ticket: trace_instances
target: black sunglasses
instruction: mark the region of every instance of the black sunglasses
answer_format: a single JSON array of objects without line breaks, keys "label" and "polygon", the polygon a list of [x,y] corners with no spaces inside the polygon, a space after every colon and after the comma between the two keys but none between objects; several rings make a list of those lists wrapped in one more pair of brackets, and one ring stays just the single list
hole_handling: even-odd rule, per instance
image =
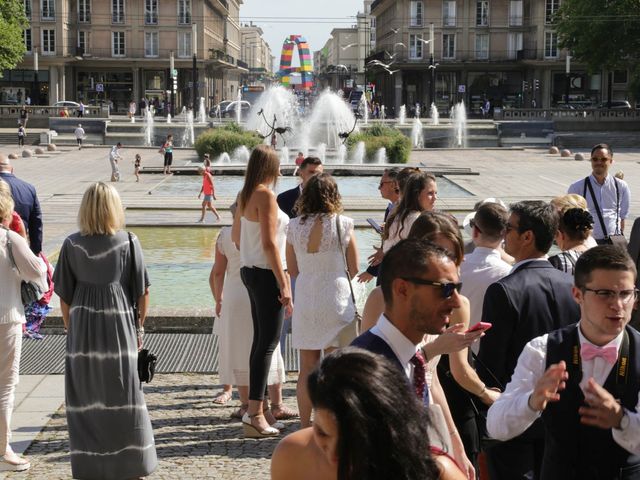
[{"label": "black sunglasses", "polygon": [[415,284],[429,286],[439,287],[441,290],[441,296],[446,299],[451,297],[455,291],[460,292],[463,283],[445,283],[434,281],[432,281],[416,277],[400,277],[404,280]]}]

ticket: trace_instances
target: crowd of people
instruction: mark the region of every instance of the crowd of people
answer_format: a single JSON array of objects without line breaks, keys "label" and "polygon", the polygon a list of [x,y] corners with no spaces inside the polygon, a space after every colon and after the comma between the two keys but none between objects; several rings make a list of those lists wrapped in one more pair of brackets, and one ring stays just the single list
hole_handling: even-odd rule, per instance
[{"label": "crowd of people", "polygon": [[[214,403],[227,404],[236,386],[242,404],[231,416],[240,420],[245,438],[279,437],[287,427],[283,420],[299,417],[300,429],[283,438],[273,454],[271,473],[275,480],[306,478],[311,479],[614,479],[640,479],[640,334],[629,325],[638,299],[637,263],[640,247],[640,222],[633,226],[628,250],[622,247],[630,197],[628,184],[610,175],[614,151],[601,143],[591,150],[592,173],[549,202],[530,200],[506,206],[496,198],[479,202],[463,224],[471,240],[465,244],[457,218],[439,209],[437,177],[413,167],[385,169],[379,184],[380,195],[389,201],[381,229],[380,246],[372,252],[358,252],[353,219],[344,215],[339,186],[317,157],[304,157],[298,167],[299,185],[276,196],[273,187],[281,171],[276,151],[262,144],[250,154],[243,187],[230,209],[234,223],[220,231],[209,281],[215,305],[221,391]],[[138,351],[143,345],[150,284],[139,239],[124,230],[124,213],[118,193],[112,184],[97,182],[85,191],[78,216],[79,230],[64,241],[52,280],[68,335],[65,380],[71,464],[74,478],[135,479],[152,473],[158,464],[152,428],[137,370]],[[9,431],[24,319],[19,285],[26,280],[47,288],[46,263],[41,260],[41,219],[34,189],[13,176],[8,160],[0,157],[0,176],[11,188],[0,188],[0,268],[3,272],[0,317],[0,443],[4,470],[26,470],[30,463],[11,451]],[[300,370],[296,390],[298,413],[283,405],[284,363],[280,343],[290,328],[293,347],[300,352]],[[377,283],[368,296],[360,317],[351,282],[372,282]],[[204,198],[202,217],[215,193],[207,164],[201,170]],[[370,255],[366,272],[358,272],[359,254]],[[14,200],[24,236],[14,231]],[[118,145],[111,152],[117,169]]]}]

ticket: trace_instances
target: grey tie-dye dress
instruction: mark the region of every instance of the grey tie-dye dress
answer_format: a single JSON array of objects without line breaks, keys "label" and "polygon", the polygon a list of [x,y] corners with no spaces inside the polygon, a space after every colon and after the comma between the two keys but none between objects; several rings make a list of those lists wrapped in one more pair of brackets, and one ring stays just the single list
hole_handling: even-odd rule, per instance
[{"label": "grey tie-dye dress", "polygon": [[[55,291],[64,302],[70,305],[70,320],[68,332],[65,377],[66,412],[69,434],[72,472],[75,479],[124,480],[148,475],[158,466],[152,428],[137,371],[137,341],[130,298],[131,255],[127,231],[121,231],[114,235],[90,235],[72,234],[64,241],[54,275]],[[134,236],[138,296],[142,295],[148,282],[142,252],[138,240]]]}]

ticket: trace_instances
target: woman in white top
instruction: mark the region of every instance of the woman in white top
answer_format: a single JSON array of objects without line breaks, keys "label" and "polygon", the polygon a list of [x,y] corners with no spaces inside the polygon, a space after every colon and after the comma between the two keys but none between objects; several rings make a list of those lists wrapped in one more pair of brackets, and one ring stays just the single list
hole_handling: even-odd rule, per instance
[{"label": "woman in white top", "polygon": [[238,199],[238,211],[233,223],[232,239],[240,248],[241,278],[249,293],[254,329],[249,365],[249,407],[242,419],[245,437],[261,437],[279,435],[279,430],[270,426],[263,412],[265,405],[264,396],[271,359],[280,337],[285,311],[290,316],[293,308],[289,275],[285,271],[284,254],[288,216],[278,208],[275,195],[271,188],[279,176],[279,161],[277,153],[266,145],[258,145],[252,153],[247,166],[244,185]]},{"label": "woman in white top", "polygon": [[[331,175],[324,173],[311,177],[294,207],[298,217],[291,220],[288,231],[286,255],[288,270],[292,278],[296,278],[296,306],[292,320],[293,347],[299,349],[301,362],[297,388],[297,396],[302,428],[309,427],[312,407],[307,388],[307,377],[317,365],[322,351],[328,352],[339,346],[338,337],[343,329],[353,321],[355,311],[349,283],[358,270],[358,255],[352,219],[339,214],[342,210],[341,199],[336,182]],[[348,268],[346,272],[345,255]]]},{"label": "woman in white top", "polygon": [[[0,377],[0,456],[0,471],[24,471],[30,467],[30,463],[25,459],[16,455],[9,444],[11,435],[10,427],[16,388],[19,378],[19,368],[22,340],[22,327],[25,322],[25,315],[21,297],[21,284],[23,280],[35,282],[43,291],[47,291],[46,265],[32,253],[25,239],[15,232],[8,230],[14,206],[11,196],[6,193],[0,193],[0,200]],[[14,257],[12,262],[10,253]]]}]

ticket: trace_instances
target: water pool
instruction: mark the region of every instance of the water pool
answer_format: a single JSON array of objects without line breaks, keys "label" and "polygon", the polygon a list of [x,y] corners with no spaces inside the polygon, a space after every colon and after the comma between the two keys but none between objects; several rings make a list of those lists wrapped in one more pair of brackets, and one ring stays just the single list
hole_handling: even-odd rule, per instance
[{"label": "water pool", "polygon": [[[378,187],[380,180],[380,176],[362,176],[344,177],[336,177],[341,196],[361,198],[365,197],[378,196]],[[201,176],[191,176],[181,175],[170,177],[152,191],[152,195],[163,195],[195,197],[199,191],[202,183]],[[242,188],[244,181],[244,176],[231,176],[221,175],[214,177],[216,191],[216,195],[225,196],[235,196]],[[447,178],[438,177],[437,181],[438,189],[438,195],[443,198],[456,198],[473,196],[472,194]],[[278,193],[295,187],[299,182],[298,177],[284,176],[279,178],[276,188]]]},{"label": "water pool", "polygon": [[[208,282],[210,272],[214,259],[214,249],[219,230],[215,228],[193,228],[137,227],[131,229],[140,239],[151,283],[150,294],[150,307],[155,308],[213,308],[213,301]],[[360,271],[365,270],[367,258],[373,251],[373,246],[380,243],[379,235],[370,229],[355,229],[360,258]],[[359,303],[363,302],[366,294],[374,285],[373,281],[365,286],[357,286]]]}]

